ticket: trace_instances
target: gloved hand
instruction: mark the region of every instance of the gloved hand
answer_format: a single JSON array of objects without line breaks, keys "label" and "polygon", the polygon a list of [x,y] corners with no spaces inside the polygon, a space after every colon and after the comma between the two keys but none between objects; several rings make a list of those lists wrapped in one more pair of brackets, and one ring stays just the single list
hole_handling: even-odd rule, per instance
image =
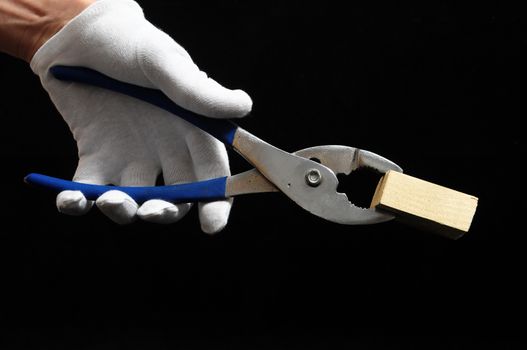
[{"label": "gloved hand", "polygon": [[[139,5],[131,0],[99,0],[83,11],[43,45],[36,53],[31,61],[31,68],[39,76],[44,87],[71,130],[78,146],[79,162],[73,180],[86,183],[131,186],[153,186],[158,175],[162,174],[165,184],[174,184],[230,175],[226,150],[219,141],[165,111],[126,96],[89,86],[58,81],[49,74],[49,67],[56,65],[86,66],[118,80],[146,87],[159,89],[182,107],[212,118],[236,118],[245,116],[251,109],[252,101],[244,91],[226,89],[210,78],[195,65],[187,52],[166,34],[146,20]],[[132,222],[136,217],[156,223],[173,223],[189,212],[190,204],[174,204],[159,200],[151,200],[140,206],[129,196],[119,191],[110,191],[98,198],[96,204],[108,217],[121,224]],[[217,232],[226,225],[232,202],[227,200],[198,204],[201,226],[204,232]],[[79,191],[64,191],[57,196],[57,208],[63,213],[78,215],[86,213],[92,205]]]}]

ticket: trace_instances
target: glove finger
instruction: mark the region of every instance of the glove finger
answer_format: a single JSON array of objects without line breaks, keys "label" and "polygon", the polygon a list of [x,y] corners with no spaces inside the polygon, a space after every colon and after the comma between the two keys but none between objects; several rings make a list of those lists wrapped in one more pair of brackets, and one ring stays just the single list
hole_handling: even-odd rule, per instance
[{"label": "glove finger", "polygon": [[199,217],[202,231],[208,234],[214,234],[219,232],[224,229],[227,224],[233,202],[233,198],[224,200],[204,203],[199,203],[198,206]]},{"label": "glove finger", "polygon": [[[230,175],[230,170],[227,152],[224,145],[216,139],[198,129],[196,129],[186,135],[187,146],[191,155],[194,171],[198,180],[202,180]],[[221,231],[227,224],[233,200],[232,199],[198,204],[199,216],[202,230],[206,233],[212,234]]]},{"label": "glove finger", "polygon": [[145,44],[139,55],[139,61],[148,81],[152,82],[154,86],[162,90],[165,94],[182,107],[206,116],[216,118],[239,118],[248,114],[252,107],[252,101],[248,94],[241,90],[232,90],[224,87],[209,77],[202,71],[187,57],[179,53],[179,47],[172,39],[168,40],[152,41]]},{"label": "glove finger", "polygon": [[56,205],[59,212],[65,214],[75,216],[80,216],[86,214],[92,207],[94,202],[87,200],[81,191],[75,191],[67,190],[59,193],[56,198]]},{"label": "glove finger", "polygon": [[[173,139],[169,138],[162,138],[158,139],[159,144],[158,146],[161,151],[159,155],[161,160],[164,183],[170,185],[195,181],[195,177],[192,168],[192,162],[184,139],[177,145]],[[144,203],[138,211],[138,215],[140,218],[150,222],[165,224],[173,223],[178,221],[186,215],[192,206],[192,203],[182,203],[174,204],[166,201],[158,200],[152,200]],[[188,128],[187,126],[181,125],[180,127]]]},{"label": "glove finger", "polygon": [[115,222],[122,225],[132,223],[136,218],[136,213],[139,205],[127,194],[121,191],[115,190],[111,190],[100,196],[96,201],[97,206],[102,213]]},{"label": "glove finger", "polygon": [[[67,190],[59,193],[56,198],[56,205],[59,212],[67,215],[78,216],[86,214],[93,206],[94,201],[88,200],[85,197],[80,191],[71,191]],[[92,184],[104,184],[108,183],[107,176],[100,166],[100,162],[94,160],[88,157],[80,159],[74,176],[73,181]]]},{"label": "glove finger", "polygon": [[[105,193],[97,199],[96,204],[102,213],[115,222],[119,224],[128,224],[134,222],[137,218],[136,214],[139,207],[136,201],[127,194],[121,191],[113,190]],[[155,184],[156,179],[158,172],[153,164],[131,164],[121,172],[120,179],[117,184],[121,186],[151,186]]]},{"label": "glove finger", "polygon": [[186,215],[192,206],[192,203],[175,204],[162,200],[150,200],[142,204],[137,211],[137,216],[144,221],[160,224],[169,224],[177,222]]}]

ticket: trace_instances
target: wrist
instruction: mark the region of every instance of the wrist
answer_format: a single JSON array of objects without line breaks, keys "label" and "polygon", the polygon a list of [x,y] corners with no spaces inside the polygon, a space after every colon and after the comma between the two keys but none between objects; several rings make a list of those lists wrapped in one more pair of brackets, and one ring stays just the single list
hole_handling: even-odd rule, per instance
[{"label": "wrist", "polygon": [[97,0],[18,0],[16,1],[4,2],[0,6],[0,18],[2,23],[0,25],[0,50],[29,62],[37,50],[72,19]]},{"label": "wrist", "polygon": [[66,1],[67,4],[64,4],[64,1],[54,1],[62,3],[54,9],[56,13],[51,12],[37,24],[31,39],[29,40],[29,44],[25,50],[23,59],[25,59],[29,63],[37,50],[47,41],[61,29],[71,20],[79,14],[96,0],[76,0],[72,1]]}]

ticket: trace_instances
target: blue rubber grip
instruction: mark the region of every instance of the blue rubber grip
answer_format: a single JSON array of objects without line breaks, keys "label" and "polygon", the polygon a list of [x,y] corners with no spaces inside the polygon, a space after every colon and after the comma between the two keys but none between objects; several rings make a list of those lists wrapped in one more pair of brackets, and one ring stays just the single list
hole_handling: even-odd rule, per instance
[{"label": "blue rubber grip", "polygon": [[227,177],[216,178],[214,179],[190,183],[165,186],[137,187],[119,186],[111,186],[87,184],[60,179],[40,174],[32,173],[25,177],[24,181],[29,184],[45,188],[53,191],[57,193],[66,190],[81,191],[88,200],[95,200],[104,193],[111,190],[118,190],[126,193],[140,204],[152,199],[159,199],[168,201],[174,203],[182,203],[202,201],[209,201],[227,198],[225,195]]},{"label": "blue rubber grip", "polygon": [[142,87],[116,80],[94,70],[84,67],[62,66],[55,66],[50,69],[51,74],[58,80],[76,82],[95,86],[117,92],[142,100],[172,113],[203,130],[215,137],[226,145],[231,146],[233,142],[238,126],[229,120],[213,119],[205,117],[184,108],[176,104],[161,91],[154,89]]}]

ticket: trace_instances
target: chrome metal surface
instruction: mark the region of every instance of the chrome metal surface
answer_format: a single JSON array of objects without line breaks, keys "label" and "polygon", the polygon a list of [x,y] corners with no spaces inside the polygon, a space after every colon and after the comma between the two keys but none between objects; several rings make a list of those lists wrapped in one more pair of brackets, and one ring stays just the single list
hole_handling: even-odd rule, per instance
[{"label": "chrome metal surface", "polygon": [[[338,180],[335,174],[340,173],[348,174],[359,167],[367,166],[382,172],[392,169],[398,171],[402,171],[400,167],[388,160],[373,153],[343,146],[322,146],[309,148],[292,154],[288,153],[273,146],[240,128],[239,127],[232,146],[252,164],[270,181],[281,191],[303,208],[315,215],[340,224],[371,224],[391,220],[393,216],[370,209],[361,208],[351,203],[345,194],[337,192]],[[324,179],[317,187],[312,187],[306,183],[304,175],[315,168]],[[317,159],[320,163],[316,162],[310,159]]]},{"label": "chrome metal surface", "polygon": [[280,191],[256,169],[252,169],[236,175],[231,176],[227,178],[225,195],[228,197],[240,195],[245,194],[269,192],[276,192]]}]

